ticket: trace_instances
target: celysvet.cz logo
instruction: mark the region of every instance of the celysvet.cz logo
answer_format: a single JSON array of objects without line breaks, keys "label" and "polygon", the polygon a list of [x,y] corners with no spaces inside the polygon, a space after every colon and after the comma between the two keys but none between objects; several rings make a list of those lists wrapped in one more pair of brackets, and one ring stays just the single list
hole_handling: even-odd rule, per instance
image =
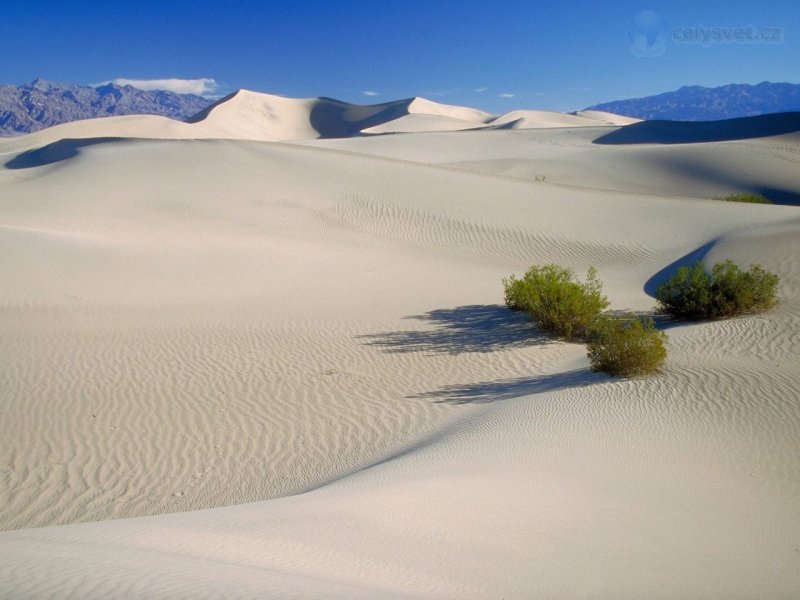
[{"label": "celysvet.cz logo", "polygon": [[632,43],[631,51],[635,56],[644,57],[658,57],[664,55],[666,51],[667,29],[664,19],[657,13],[651,10],[645,10],[638,14],[631,23],[629,31],[629,36]]},{"label": "celysvet.cz logo", "polygon": [[669,27],[663,17],[653,10],[642,10],[632,21],[629,28],[630,48],[633,55],[640,57],[657,57],[665,55],[669,43],[682,44],[693,44],[708,47],[713,45],[730,44],[779,44],[784,42],[784,28],[776,26],[736,25],[712,25],[698,24]]},{"label": "celysvet.cz logo", "polygon": [[784,39],[784,28],[771,26],[758,27],[751,25],[731,27],[727,26],[713,26],[695,25],[687,27],[675,27],[672,31],[672,39],[675,43],[690,44],[700,44],[706,46],[717,44],[759,44],[782,43]]}]

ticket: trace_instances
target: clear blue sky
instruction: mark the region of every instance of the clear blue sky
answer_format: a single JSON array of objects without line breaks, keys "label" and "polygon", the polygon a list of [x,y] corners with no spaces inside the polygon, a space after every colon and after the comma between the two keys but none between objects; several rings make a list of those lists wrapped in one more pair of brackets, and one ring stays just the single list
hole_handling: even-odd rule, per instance
[{"label": "clear blue sky", "polygon": [[[706,0],[587,2],[480,1],[352,0],[307,1],[143,0],[126,2],[83,0],[0,0],[0,83],[19,84],[39,78],[88,84],[117,79],[214,79],[218,95],[243,88],[291,96],[327,96],[363,103],[421,95],[442,102],[475,106],[497,113],[515,108],[578,109],[598,102],[654,94],[689,84],[713,86],[729,83],[757,83],[764,80],[800,83],[800,1],[741,2]],[[754,27],[737,35],[736,28]]]}]

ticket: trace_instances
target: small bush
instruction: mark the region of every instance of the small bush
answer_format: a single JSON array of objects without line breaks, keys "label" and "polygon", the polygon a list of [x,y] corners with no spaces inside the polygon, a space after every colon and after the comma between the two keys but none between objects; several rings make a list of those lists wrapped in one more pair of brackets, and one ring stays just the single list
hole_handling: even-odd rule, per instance
[{"label": "small bush", "polygon": [[609,304],[608,299],[601,293],[602,285],[597,279],[594,267],[589,269],[586,282],[582,283],[577,280],[572,270],[553,264],[548,264],[543,266],[532,266],[520,280],[513,276],[503,280],[506,305],[513,310],[523,310],[529,312],[538,326],[567,339],[585,338],[592,323]]},{"label": "small bush", "polygon": [[665,333],[657,330],[651,318],[640,319],[632,314],[622,318],[600,317],[594,322],[588,338],[588,355],[592,371],[604,371],[614,376],[629,377],[648,375],[659,371],[665,360],[667,337]]},{"label": "small bush", "polygon": [[681,267],[673,277],[658,287],[656,297],[659,303],[658,311],[676,318],[691,320],[704,320],[728,317],[749,312],[763,311],[773,307],[777,301],[778,276],[763,269],[758,265],[752,265],[747,272],[742,271],[729,259],[714,266],[710,275],[707,273],[703,262],[699,261],[690,267]]},{"label": "small bush", "polygon": [[526,309],[526,297],[528,290],[524,280],[517,279],[515,275],[512,275],[508,278],[503,278],[504,292],[504,301],[507,307],[514,311],[521,311]]},{"label": "small bush", "polygon": [[761,194],[743,193],[731,194],[724,196],[717,196],[713,199],[718,200],[732,202],[738,202],[762,204],[774,204],[771,200]]}]

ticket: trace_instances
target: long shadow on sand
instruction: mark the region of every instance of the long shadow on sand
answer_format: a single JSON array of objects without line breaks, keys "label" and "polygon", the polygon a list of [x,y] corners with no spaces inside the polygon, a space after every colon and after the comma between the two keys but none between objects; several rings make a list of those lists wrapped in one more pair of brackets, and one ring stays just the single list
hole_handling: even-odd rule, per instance
[{"label": "long shadow on sand", "polygon": [[522,396],[571,388],[585,387],[610,380],[609,376],[584,369],[535,377],[527,377],[462,385],[449,386],[436,391],[417,394],[409,398],[416,398],[433,399],[435,403],[458,404],[472,404],[487,403],[511,399]]},{"label": "long shadow on sand", "polygon": [[[677,179],[701,181],[715,186],[722,190],[728,189],[743,192],[763,195],[776,204],[800,206],[800,181],[796,180],[794,185],[790,187],[777,187],[770,184],[767,176],[760,180],[755,180],[740,169],[711,164],[707,161],[699,160],[690,153],[672,153],[666,154],[660,153],[656,159],[661,168],[667,169],[669,173]],[[719,208],[724,211],[724,204]]]},{"label": "long shadow on sand", "polygon": [[433,324],[436,328],[429,330],[405,330],[363,335],[357,337],[365,344],[382,348],[387,352],[395,353],[418,352],[456,354],[475,352],[488,352],[498,349],[524,347],[544,344],[552,340],[540,330],[535,328],[527,314],[512,311],[502,305],[472,305],[446,309],[437,309],[421,315],[408,316],[404,318]]},{"label": "long shadow on sand", "polygon": [[740,140],[774,136],[800,131],[800,112],[781,113],[715,121],[672,121],[658,120],[644,121],[626,126],[597,138],[593,143],[604,145],[658,144],[683,144]]},{"label": "long shadow on sand", "polygon": [[99,137],[97,138],[75,139],[66,138],[52,143],[45,146],[24,152],[5,163],[5,167],[11,169],[25,169],[39,167],[56,163],[72,158],[78,155],[81,149],[89,146],[120,141],[125,138],[113,137]]},{"label": "long shadow on sand", "polygon": [[695,262],[706,259],[704,258],[717,242],[717,240],[713,240],[678,259],[661,270],[648,279],[644,286],[645,293],[654,298],[658,287],[664,282],[672,277],[677,272],[679,268],[693,265]]}]

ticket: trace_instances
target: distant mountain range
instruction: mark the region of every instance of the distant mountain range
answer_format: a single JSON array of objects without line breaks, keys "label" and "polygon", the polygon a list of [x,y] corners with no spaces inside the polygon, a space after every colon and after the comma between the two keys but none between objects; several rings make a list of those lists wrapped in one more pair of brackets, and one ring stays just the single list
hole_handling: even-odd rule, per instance
[{"label": "distant mountain range", "polygon": [[[528,120],[538,127],[551,120],[548,126],[576,126],[598,120],[610,124],[625,125],[626,121],[601,112],[648,120],[673,120],[698,121],[727,119],[781,112],[800,111],[800,84],[762,82],[758,85],[734,84],[713,88],[694,86],[683,87],[676,91],[643,98],[623,100],[599,104],[575,113],[574,124],[568,116],[540,111],[516,111],[497,117],[471,109],[459,108],[455,113],[448,107],[447,114],[465,120],[465,110],[469,113],[468,123],[454,128],[486,126],[497,127],[525,127]],[[196,95],[159,91],[144,91],[128,85],[122,86],[112,83],[96,87],[37,80],[21,86],[0,85],[0,136],[22,135],[67,122],[97,117],[148,114],[168,117],[176,120],[194,122],[204,119],[213,108],[213,100]],[[383,120],[394,121],[383,108],[396,108],[396,102],[372,107],[359,107],[343,104],[332,112],[344,111],[350,118],[366,110],[379,109],[377,114],[361,123],[349,123],[346,131],[330,130],[331,109],[312,111],[313,125],[322,137],[341,137],[374,126],[373,133],[384,132]],[[442,111],[425,99],[408,99],[403,107],[404,113],[426,113],[442,117]],[[401,130],[424,130],[433,125],[421,117],[412,115],[416,121],[402,124]],[[216,103],[225,103],[235,94]],[[392,130],[397,131],[398,122],[394,122]],[[444,125],[437,123],[435,129],[442,129]],[[273,97],[279,104],[283,102],[279,97]]]},{"label": "distant mountain range", "polygon": [[128,85],[122,86],[111,83],[97,87],[85,86],[68,83],[58,83],[37,79],[21,86],[0,85],[0,136],[11,136],[25,134],[66,122],[97,117],[142,114],[158,115],[182,120],[194,115],[211,104],[213,100],[190,94],[181,94],[165,91],[144,91]]},{"label": "distant mountain range", "polygon": [[697,86],[686,86],[674,91],[647,97],[615,101],[595,105],[585,110],[597,110],[647,120],[672,120],[695,121],[727,119],[783,112],[800,111],[800,84],[763,82],[757,85],[741,84],[733,84],[712,88]]}]

